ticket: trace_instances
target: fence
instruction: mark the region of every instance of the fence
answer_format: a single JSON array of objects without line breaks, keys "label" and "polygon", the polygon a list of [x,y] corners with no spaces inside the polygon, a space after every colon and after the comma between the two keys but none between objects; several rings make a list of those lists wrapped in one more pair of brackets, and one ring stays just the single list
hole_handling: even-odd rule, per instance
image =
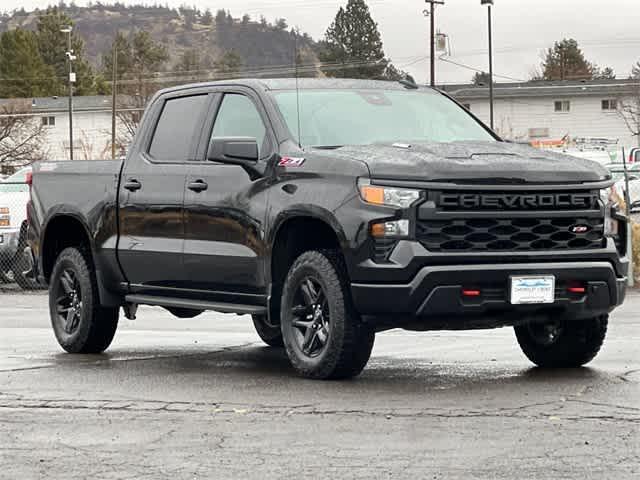
[{"label": "fence", "polygon": [[31,263],[31,258],[25,250],[27,246],[26,238],[27,226],[27,217],[26,208],[29,197],[29,187],[26,183],[5,181],[0,183],[0,283],[4,286],[11,285],[30,290],[38,288],[36,282],[30,277]]}]

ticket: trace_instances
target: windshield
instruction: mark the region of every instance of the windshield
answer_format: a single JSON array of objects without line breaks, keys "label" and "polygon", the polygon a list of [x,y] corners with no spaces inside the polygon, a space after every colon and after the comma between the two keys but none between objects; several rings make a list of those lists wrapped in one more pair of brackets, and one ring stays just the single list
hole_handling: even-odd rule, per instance
[{"label": "windshield", "polygon": [[[490,141],[496,141],[493,136],[461,107],[446,97],[432,90],[408,91],[384,90],[300,90],[300,143],[304,146],[322,146],[367,145],[376,143],[415,142]],[[294,139],[298,141],[298,121],[296,91],[274,91],[274,97]]]},{"label": "windshield", "polygon": [[13,175],[1,181],[0,182],[0,193],[29,192],[29,187],[26,182],[27,173],[32,169],[28,168],[24,168]]}]

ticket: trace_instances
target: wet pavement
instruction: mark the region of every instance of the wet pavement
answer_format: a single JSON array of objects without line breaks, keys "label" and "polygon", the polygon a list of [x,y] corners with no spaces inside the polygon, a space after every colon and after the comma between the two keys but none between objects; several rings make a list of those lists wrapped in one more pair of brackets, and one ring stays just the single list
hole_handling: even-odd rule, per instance
[{"label": "wet pavement", "polygon": [[296,377],[282,351],[262,346],[248,318],[207,313],[193,320],[179,320],[158,308],[142,308],[135,323],[123,319],[109,353],[97,356],[71,356],[61,352],[49,327],[45,295],[4,294],[0,295],[0,479],[63,478],[160,478],[183,479],[214,478],[417,478],[440,479],[493,478],[561,479],[640,478],[640,294],[632,293],[627,303],[612,315],[608,337],[600,355],[587,368],[549,371],[533,368],[519,350],[511,329],[486,331],[417,333],[394,331],[378,334],[372,359],[361,377],[349,382],[316,382]]}]

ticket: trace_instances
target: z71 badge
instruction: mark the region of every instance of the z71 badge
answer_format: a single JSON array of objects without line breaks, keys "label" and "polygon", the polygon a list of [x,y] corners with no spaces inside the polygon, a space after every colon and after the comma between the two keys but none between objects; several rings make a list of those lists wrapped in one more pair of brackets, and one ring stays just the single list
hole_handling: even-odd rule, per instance
[{"label": "z71 badge", "polygon": [[305,161],[305,158],[301,157],[288,157],[284,156],[286,157],[282,157],[278,164],[278,166],[285,167],[299,167],[303,165]]}]

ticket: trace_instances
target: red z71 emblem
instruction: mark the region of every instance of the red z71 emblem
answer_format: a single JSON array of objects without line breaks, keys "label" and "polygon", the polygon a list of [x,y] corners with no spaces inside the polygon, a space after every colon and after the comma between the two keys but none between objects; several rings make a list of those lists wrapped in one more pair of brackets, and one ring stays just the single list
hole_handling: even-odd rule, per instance
[{"label": "red z71 emblem", "polygon": [[576,225],[571,228],[572,233],[584,233],[588,231],[589,229],[589,227],[585,225]]},{"label": "red z71 emblem", "polygon": [[286,157],[282,157],[278,164],[278,166],[285,167],[299,167],[303,165],[305,161],[305,158],[299,157],[288,157],[284,156]]}]

